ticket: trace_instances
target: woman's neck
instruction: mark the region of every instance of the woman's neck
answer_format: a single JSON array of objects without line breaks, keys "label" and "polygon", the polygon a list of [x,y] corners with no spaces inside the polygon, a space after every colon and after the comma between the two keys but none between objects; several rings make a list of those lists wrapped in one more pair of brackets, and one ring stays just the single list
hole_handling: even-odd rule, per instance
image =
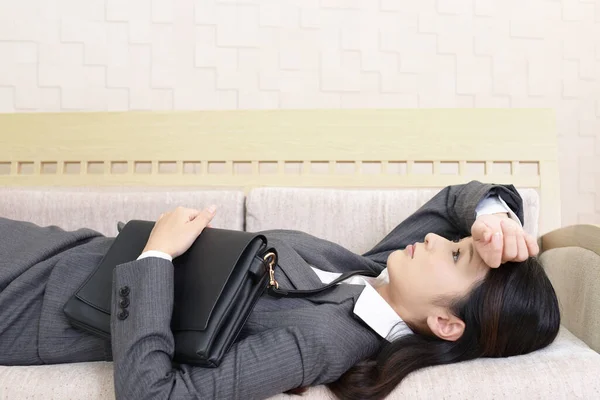
[{"label": "woman's neck", "polygon": [[395,299],[392,298],[389,283],[385,283],[375,288],[378,293],[390,306],[403,321],[410,320],[410,312],[404,307]]}]

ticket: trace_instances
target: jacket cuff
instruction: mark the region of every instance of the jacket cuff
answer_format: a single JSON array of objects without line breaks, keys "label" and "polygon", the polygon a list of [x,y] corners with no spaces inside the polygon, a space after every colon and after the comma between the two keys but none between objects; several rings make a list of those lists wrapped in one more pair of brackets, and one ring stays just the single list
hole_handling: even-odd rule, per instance
[{"label": "jacket cuff", "polygon": [[515,213],[514,213],[502,198],[501,196],[490,196],[480,201],[480,202],[476,208],[476,219],[481,215],[487,215],[497,213],[507,213],[509,217],[515,221],[522,227],[522,223]]},{"label": "jacket cuff", "polygon": [[[174,300],[174,276],[173,265],[170,261],[156,257],[149,257],[142,259],[118,265],[113,272],[112,302],[111,309],[111,331],[113,356],[116,362],[134,346],[136,339],[148,335],[152,335],[157,331],[171,334],[170,325]],[[167,351],[173,351],[172,346]]]},{"label": "jacket cuff", "polygon": [[172,256],[164,252],[156,250],[149,250],[144,252],[136,259],[139,260],[148,257],[157,257],[162,258],[168,261],[172,261]]},{"label": "jacket cuff", "polygon": [[477,181],[471,181],[465,185],[453,186],[450,187],[450,195],[448,201],[448,210],[455,223],[466,236],[470,235],[471,228],[476,218],[476,213],[475,209],[481,200],[491,196],[500,196],[524,224],[522,204],[522,200],[514,185],[510,184],[503,185],[497,184],[483,184]]}]

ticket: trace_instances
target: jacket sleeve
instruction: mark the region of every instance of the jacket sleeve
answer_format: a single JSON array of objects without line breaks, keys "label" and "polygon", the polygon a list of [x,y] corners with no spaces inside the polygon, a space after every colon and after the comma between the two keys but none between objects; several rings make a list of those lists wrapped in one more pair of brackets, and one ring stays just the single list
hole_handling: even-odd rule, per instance
[{"label": "jacket sleeve", "polygon": [[432,232],[451,240],[471,236],[470,230],[476,218],[476,208],[480,201],[492,195],[500,195],[507,204],[524,224],[522,199],[513,185],[487,184],[475,180],[465,184],[449,186],[443,189],[414,213],[403,221],[397,226],[371,250],[363,255],[381,263],[385,263],[390,252],[395,250],[404,248],[409,244],[424,240],[425,235]]},{"label": "jacket sleeve", "polygon": [[[311,356],[307,353],[320,351],[294,327],[274,328],[246,338],[234,344],[218,368],[204,368],[187,365],[173,366],[174,339],[170,326],[173,305],[174,275],[172,262],[157,257],[149,257],[116,266],[113,276],[111,330],[114,367],[114,379],[116,399],[211,399],[266,398],[293,388],[310,384],[304,381],[306,376],[315,376],[314,371],[307,371],[302,358]],[[125,297],[129,300],[121,303]]]}]

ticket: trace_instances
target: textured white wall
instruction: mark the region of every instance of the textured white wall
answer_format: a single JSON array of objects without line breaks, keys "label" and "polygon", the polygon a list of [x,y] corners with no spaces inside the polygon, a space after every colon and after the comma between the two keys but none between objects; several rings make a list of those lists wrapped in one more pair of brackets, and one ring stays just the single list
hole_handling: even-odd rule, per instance
[{"label": "textured white wall", "polygon": [[0,0],[0,112],[27,111],[217,109],[254,108],[462,107],[550,107],[556,111],[560,145],[560,160],[564,223],[600,223],[600,0],[216,0]]}]

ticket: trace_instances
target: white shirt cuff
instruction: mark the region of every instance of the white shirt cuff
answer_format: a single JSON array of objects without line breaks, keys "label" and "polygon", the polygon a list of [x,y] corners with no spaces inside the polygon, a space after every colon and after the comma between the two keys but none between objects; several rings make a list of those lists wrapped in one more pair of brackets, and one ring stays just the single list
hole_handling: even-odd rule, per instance
[{"label": "white shirt cuff", "polygon": [[154,250],[150,250],[150,251],[143,252],[137,259],[138,260],[148,257],[157,257],[165,259],[172,262],[172,258],[170,255],[163,252]]},{"label": "white shirt cuff", "polygon": [[479,215],[484,215],[497,213],[504,212],[508,213],[509,217],[514,220],[518,222],[521,227],[522,223],[518,217],[502,198],[498,195],[493,195],[484,199],[480,202],[476,208],[476,217],[479,217]]}]

